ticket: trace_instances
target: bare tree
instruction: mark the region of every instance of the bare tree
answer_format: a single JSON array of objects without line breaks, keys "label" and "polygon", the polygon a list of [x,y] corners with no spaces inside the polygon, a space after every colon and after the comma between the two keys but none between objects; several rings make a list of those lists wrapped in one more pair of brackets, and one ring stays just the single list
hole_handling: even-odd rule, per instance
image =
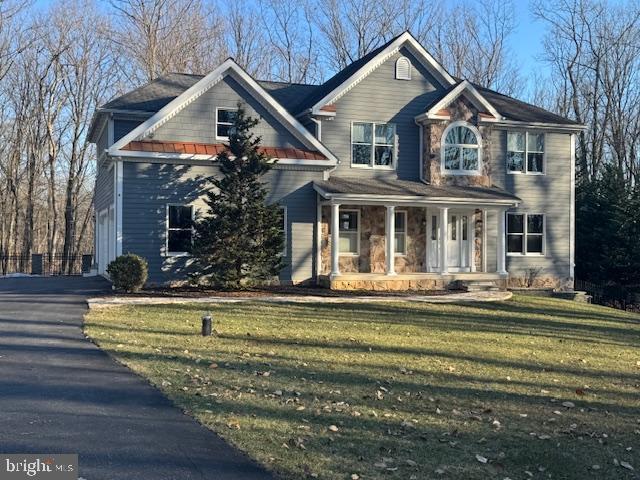
[{"label": "bare tree", "polygon": [[28,3],[26,0],[13,1],[9,0],[0,1],[0,81],[5,76],[12,64],[15,57],[24,49],[28,42],[22,22],[22,15]]},{"label": "bare tree", "polygon": [[266,47],[267,41],[264,35],[264,27],[260,19],[260,12],[247,5],[242,5],[238,2],[228,2],[225,14],[225,24],[224,29],[226,33],[225,38],[226,52],[243,68],[251,75],[260,78],[268,78],[270,71],[270,53]]},{"label": "bare tree", "polygon": [[293,4],[287,0],[259,0],[262,11],[263,28],[265,29],[269,48],[273,51],[271,70],[272,76],[277,80],[293,83],[306,83],[321,80],[322,76],[318,63],[317,39],[314,34],[314,28],[310,4],[306,0]]},{"label": "bare tree", "polygon": [[320,30],[324,35],[326,44],[324,53],[331,68],[339,70],[365,55],[379,46],[387,40],[400,33],[399,29],[407,26],[395,24],[395,19],[410,3],[399,3],[392,0],[381,0],[377,2],[371,2],[367,0],[320,0],[317,9],[320,13],[317,18],[317,23]]},{"label": "bare tree", "polygon": [[479,0],[475,2],[466,1],[451,8],[442,15],[447,20],[438,22],[431,30],[431,34],[426,36],[425,43],[433,46],[435,55],[454,76],[466,79],[482,86],[495,89],[507,94],[518,94],[521,90],[521,84],[518,74],[518,65],[511,60],[512,56],[508,46],[509,40],[516,27],[513,1],[489,0]]},{"label": "bare tree", "polygon": [[222,45],[222,23],[211,6],[205,6],[201,0],[156,0],[151,2],[143,0],[113,0],[111,4],[117,15],[111,37],[121,60],[122,67],[133,84],[145,83],[169,72],[203,73],[211,69],[221,61]]},{"label": "bare tree", "polygon": [[578,170],[582,181],[588,181],[598,176],[606,164],[613,164],[629,182],[638,183],[638,123],[640,92],[640,8],[637,2],[633,1],[615,5],[605,0],[564,0],[553,3],[553,9],[547,1],[540,0],[533,4],[533,13],[549,27],[545,44],[545,59],[551,67],[557,111],[588,125],[589,129],[579,135]]},{"label": "bare tree", "polygon": [[[64,204],[63,255],[66,260],[76,253],[77,246],[82,243],[82,236],[85,232],[90,210],[92,183],[89,175],[91,166],[95,158],[87,138],[87,132],[92,114],[107,99],[115,82],[114,73],[114,61],[109,44],[106,40],[110,26],[105,17],[101,16],[90,4],[60,5],[52,12],[49,22],[49,30],[53,35],[65,37],[68,47],[60,53],[60,63],[63,71],[62,84],[64,102],[64,133],[59,161],[65,173]],[[84,15],[78,16],[71,14],[81,5]],[[62,269],[69,267],[64,260]]]}]

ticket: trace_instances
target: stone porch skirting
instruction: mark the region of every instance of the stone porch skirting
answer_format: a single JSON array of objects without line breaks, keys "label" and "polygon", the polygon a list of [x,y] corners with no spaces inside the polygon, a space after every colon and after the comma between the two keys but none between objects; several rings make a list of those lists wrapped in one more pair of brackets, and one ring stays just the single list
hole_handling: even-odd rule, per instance
[{"label": "stone porch skirting", "polygon": [[329,275],[321,275],[318,282],[321,286],[336,290],[361,290],[384,291],[423,291],[446,290],[453,281],[491,281],[502,290],[506,290],[508,280],[506,276],[495,273],[452,273],[445,275],[434,273],[412,273],[391,275],[362,273],[350,274],[342,274],[333,278]]}]

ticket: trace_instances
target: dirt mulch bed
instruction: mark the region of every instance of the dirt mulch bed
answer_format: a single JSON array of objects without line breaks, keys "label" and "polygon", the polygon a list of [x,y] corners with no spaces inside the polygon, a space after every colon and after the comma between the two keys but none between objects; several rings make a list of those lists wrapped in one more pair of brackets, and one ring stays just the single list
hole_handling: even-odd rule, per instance
[{"label": "dirt mulch bed", "polygon": [[340,291],[312,286],[270,286],[250,288],[240,290],[224,289],[216,289],[204,287],[184,286],[186,287],[159,287],[144,289],[139,292],[126,294],[119,292],[118,296],[141,297],[157,296],[172,297],[183,297],[198,298],[214,296],[225,297],[264,297],[268,296],[307,295],[322,297],[345,297],[362,296],[403,297],[409,295],[440,296],[457,292],[450,290],[428,291],[380,291],[360,290]]}]

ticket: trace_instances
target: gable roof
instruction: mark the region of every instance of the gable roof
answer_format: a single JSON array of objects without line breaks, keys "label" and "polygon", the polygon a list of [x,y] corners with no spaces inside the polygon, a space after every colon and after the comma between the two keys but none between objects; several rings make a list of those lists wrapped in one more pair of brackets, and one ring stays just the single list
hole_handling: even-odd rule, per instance
[{"label": "gable roof", "polygon": [[295,83],[278,82],[259,80],[258,83],[285,108],[291,112],[295,111],[295,107],[304,99],[313,93],[320,86],[316,85]]},{"label": "gable roof", "polygon": [[546,123],[563,125],[580,127],[582,125],[573,120],[554,113],[534,105],[500,93],[490,89],[476,85],[474,85],[484,98],[491,103],[506,120],[528,123]]},{"label": "gable roof", "polygon": [[[316,106],[321,107],[324,100],[333,93],[337,94],[346,89],[368,68],[375,67],[381,58],[386,58],[385,52],[394,52],[403,45],[410,45],[413,50],[435,69],[438,65],[410,33],[406,32],[395,37],[345,68],[321,85],[302,84],[255,80],[243,71],[247,76],[293,117]],[[97,112],[119,112],[144,113],[152,116],[206,77],[202,75],[171,73],[158,78],[147,84],[135,89],[104,104]],[[502,121],[535,124],[548,124],[579,128],[583,127],[574,121],[533,105],[467,81],[464,91],[481,98],[502,117]],[[445,86],[441,96],[430,105],[425,105],[425,110],[431,109],[465,81],[452,77],[443,69],[439,74]],[[330,114],[329,109],[325,107],[324,112]]]},{"label": "gable roof", "polygon": [[328,159],[331,164],[337,163],[337,158],[294,117],[232,59],[228,59],[207,75],[194,82],[191,86],[167,103],[148,119],[112,145],[109,149],[110,155],[118,155],[123,153],[123,148],[133,141],[143,139],[176,115],[195,100],[228,75],[234,75],[238,77],[252,96],[261,103],[287,128],[305,145],[319,152]]},{"label": "gable roof", "polygon": [[484,119],[493,121],[500,120],[502,116],[486,98],[478,92],[478,91],[468,80],[464,80],[447,90],[440,98],[436,100],[428,107],[426,112],[416,117],[416,121],[424,118],[431,119],[433,118],[438,119],[447,118],[449,114],[443,114],[443,111],[456,99],[462,94],[466,97],[483,113],[488,113],[491,118],[484,117]]},{"label": "gable roof", "polygon": [[[101,106],[100,110],[112,111],[117,110],[125,110],[155,113],[204,77],[204,75],[177,73],[168,73],[146,84],[113,99]],[[271,81],[256,80],[262,87],[283,106],[289,110],[318,87],[317,85]]]},{"label": "gable roof", "polygon": [[437,80],[445,87],[455,84],[455,80],[424,48],[409,32],[405,31],[349,65],[317,88],[314,92],[294,108],[294,114],[299,115],[310,109],[315,114],[324,104],[332,102],[355,83],[377,66],[389,56],[396,52],[403,46],[408,46],[414,51],[418,59],[422,61],[429,69]]},{"label": "gable roof", "polygon": [[178,73],[171,73],[157,78],[148,83],[111,100],[102,106],[100,110],[132,110],[155,113],[186,90],[191,87],[204,76]]}]

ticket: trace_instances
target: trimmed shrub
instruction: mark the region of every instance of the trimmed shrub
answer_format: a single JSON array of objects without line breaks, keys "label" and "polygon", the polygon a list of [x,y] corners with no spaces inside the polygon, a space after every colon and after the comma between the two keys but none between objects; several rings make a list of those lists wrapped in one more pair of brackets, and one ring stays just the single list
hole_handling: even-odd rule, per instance
[{"label": "trimmed shrub", "polygon": [[146,259],[134,254],[129,253],[118,257],[107,266],[107,270],[114,287],[118,290],[122,290],[126,292],[135,292],[140,290],[145,285],[148,274],[148,265]]}]

